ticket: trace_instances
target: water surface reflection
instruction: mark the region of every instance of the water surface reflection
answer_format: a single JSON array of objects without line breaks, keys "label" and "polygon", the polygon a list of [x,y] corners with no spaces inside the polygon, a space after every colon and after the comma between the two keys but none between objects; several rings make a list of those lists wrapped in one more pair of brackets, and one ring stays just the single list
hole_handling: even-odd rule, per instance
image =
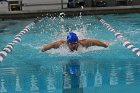
[{"label": "water surface reflection", "polygon": [[129,93],[129,90],[133,90],[134,89],[135,93],[139,93],[140,79],[139,81],[140,75],[140,65],[138,61],[127,60],[126,62],[125,60],[119,61],[109,62],[109,60],[103,60],[105,61],[99,60],[93,60],[87,61],[79,59],[70,59],[66,61],[60,61],[49,63],[48,62],[40,64],[24,64],[21,66],[11,67],[1,66],[0,69],[0,93],[14,93],[18,92],[27,93],[75,93],[89,93],[93,92],[100,93],[109,93],[114,92],[112,93],[117,93],[120,89],[128,92]]}]

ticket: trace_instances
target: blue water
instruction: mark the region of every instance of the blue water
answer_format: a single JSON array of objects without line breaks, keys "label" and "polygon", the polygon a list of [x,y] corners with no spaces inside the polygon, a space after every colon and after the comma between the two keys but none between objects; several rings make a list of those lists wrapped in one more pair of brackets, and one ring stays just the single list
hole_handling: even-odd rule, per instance
[{"label": "blue water", "polygon": [[[107,28],[100,23],[94,16],[78,16],[76,17],[66,17],[62,18],[58,17],[44,18],[30,28],[30,32],[23,36],[22,40],[19,44],[15,45],[13,50],[3,61],[0,65],[0,93],[94,93],[139,93],[140,81],[140,57],[123,46],[121,42],[115,38],[114,34],[107,30]],[[129,41],[137,47],[140,48],[139,38],[140,34],[140,14],[125,14],[121,15],[99,15],[106,21],[114,28],[123,35],[125,39]],[[41,46],[61,39],[65,40],[67,33],[71,30],[78,34],[80,39],[86,38],[91,39],[97,39],[103,41],[108,41],[110,44],[108,48],[96,47],[94,46],[87,49],[80,47],[78,51],[72,53],[64,46],[62,46],[58,49],[52,49],[44,53],[39,50]],[[32,20],[11,20],[0,22],[0,50],[2,50],[7,44],[13,40],[15,35],[19,33],[25,26],[29,24]]]}]

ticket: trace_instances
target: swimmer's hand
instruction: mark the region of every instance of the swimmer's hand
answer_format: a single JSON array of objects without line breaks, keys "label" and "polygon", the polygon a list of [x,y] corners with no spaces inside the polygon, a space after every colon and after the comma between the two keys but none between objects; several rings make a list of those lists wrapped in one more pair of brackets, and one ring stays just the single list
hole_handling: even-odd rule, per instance
[{"label": "swimmer's hand", "polygon": [[41,52],[45,52],[45,47],[43,46],[40,47],[41,51]]},{"label": "swimmer's hand", "polygon": [[109,42],[104,42],[104,43],[107,49],[108,45],[109,47]]}]

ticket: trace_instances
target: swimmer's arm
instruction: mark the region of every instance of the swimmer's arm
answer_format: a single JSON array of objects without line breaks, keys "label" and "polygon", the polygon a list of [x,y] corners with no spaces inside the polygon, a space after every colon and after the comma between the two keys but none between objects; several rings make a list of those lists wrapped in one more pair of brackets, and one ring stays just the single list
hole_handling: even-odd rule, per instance
[{"label": "swimmer's arm", "polygon": [[108,42],[104,42],[97,40],[84,39],[82,42],[82,45],[86,47],[95,46],[101,46],[106,48],[110,45],[109,44]]},{"label": "swimmer's arm", "polygon": [[41,51],[44,52],[52,48],[60,48],[58,47],[66,42],[62,40],[61,41],[57,41],[49,44],[48,45],[44,45],[41,47]]}]

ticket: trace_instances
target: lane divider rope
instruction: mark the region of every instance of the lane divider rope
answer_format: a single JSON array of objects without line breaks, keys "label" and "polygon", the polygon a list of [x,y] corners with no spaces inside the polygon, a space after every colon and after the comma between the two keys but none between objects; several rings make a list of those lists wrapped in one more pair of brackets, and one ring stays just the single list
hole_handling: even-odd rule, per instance
[{"label": "lane divider rope", "polygon": [[29,32],[31,26],[32,26],[40,20],[40,18],[36,18],[33,22],[28,25],[21,31],[15,36],[12,42],[7,44],[3,49],[4,50],[0,51],[0,64],[6,56],[13,50],[13,48],[15,45],[16,44],[20,42],[21,42],[21,40],[22,36],[26,34],[28,32]]},{"label": "lane divider rope", "polygon": [[140,56],[140,49],[136,47],[127,40],[124,40],[123,36],[122,35],[122,34],[117,31],[109,24],[104,20],[98,16],[96,14],[95,16],[105,27],[106,25],[106,29],[107,27],[109,31],[113,33],[114,33],[115,37],[120,40],[123,44],[123,46],[135,53],[137,56]]}]

